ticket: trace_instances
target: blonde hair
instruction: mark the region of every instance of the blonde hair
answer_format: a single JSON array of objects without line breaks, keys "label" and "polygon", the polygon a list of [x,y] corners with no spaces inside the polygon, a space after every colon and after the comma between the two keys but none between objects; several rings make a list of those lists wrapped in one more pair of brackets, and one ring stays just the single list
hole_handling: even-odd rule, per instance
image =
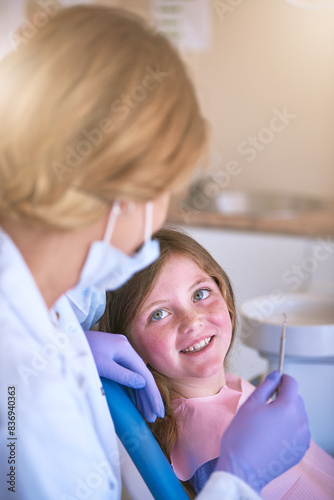
[{"label": "blonde hair", "polygon": [[[216,282],[223,296],[230,314],[232,327],[232,336],[230,345],[225,358],[225,364],[232,347],[235,338],[236,324],[236,311],[233,290],[229,278],[225,272],[208,252],[194,239],[179,230],[168,228],[162,228],[153,236],[160,242],[160,256],[152,265],[136,274],[122,288],[107,293],[107,303],[104,315],[100,321],[99,328],[103,331],[114,333],[125,334],[131,343],[132,334],[140,307],[154,286],[167,260],[173,255],[177,254],[182,255],[192,260],[208,275]],[[159,444],[169,461],[172,449],[177,439],[177,424],[171,402],[171,387],[168,378],[152,367],[148,365],[155,379],[165,405],[165,417],[148,424]],[[195,498],[194,491],[189,482],[183,482],[185,488],[190,498]]]},{"label": "blonde hair", "polygon": [[193,88],[180,57],[163,36],[146,26],[140,18],[118,9],[99,6],[80,6],[62,10],[47,19],[45,26],[39,28],[0,63],[0,219],[9,218],[45,227],[72,229],[94,222],[105,212],[115,198],[137,201],[147,201],[184,183],[205,149],[207,132],[205,122],[201,115]]}]

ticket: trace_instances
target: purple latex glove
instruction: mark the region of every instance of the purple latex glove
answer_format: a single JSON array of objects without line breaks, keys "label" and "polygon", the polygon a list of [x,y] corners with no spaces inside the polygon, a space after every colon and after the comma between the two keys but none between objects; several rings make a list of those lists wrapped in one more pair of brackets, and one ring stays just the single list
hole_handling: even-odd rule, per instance
[{"label": "purple latex glove", "polygon": [[164,407],[161,396],[153,377],[143,361],[130,344],[124,335],[105,333],[107,332],[89,331],[85,332],[88,341],[100,376],[104,377],[119,383],[135,389],[136,403],[139,410],[148,422],[154,422],[157,416],[164,417]]},{"label": "purple latex glove", "polygon": [[[310,444],[310,434],[306,412],[302,398],[298,394],[298,383],[291,377],[283,374],[282,379],[278,371],[273,371],[257,388],[240,408],[221,439],[220,453],[215,470],[230,472],[242,479],[258,492],[269,482],[298,463],[302,459]],[[278,395],[275,401],[266,403],[279,384],[281,379],[281,384]]]}]

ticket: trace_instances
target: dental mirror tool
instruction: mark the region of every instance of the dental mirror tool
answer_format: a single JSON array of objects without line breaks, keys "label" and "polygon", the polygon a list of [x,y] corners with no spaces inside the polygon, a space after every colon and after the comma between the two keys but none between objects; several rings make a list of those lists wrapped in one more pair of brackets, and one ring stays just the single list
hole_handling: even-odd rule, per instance
[{"label": "dental mirror tool", "polygon": [[279,361],[279,365],[278,369],[281,375],[283,374],[283,368],[285,353],[286,330],[287,321],[287,317],[285,313],[283,313],[284,320],[283,323],[281,337],[280,346]]},{"label": "dental mirror tool", "polygon": [[[279,361],[278,366],[278,370],[281,376],[283,375],[283,369],[285,354],[286,331],[287,319],[287,317],[285,313],[283,313],[284,321],[283,321],[281,337],[280,344]],[[277,389],[273,395],[274,400],[277,396],[279,391],[280,385],[280,383]]]}]

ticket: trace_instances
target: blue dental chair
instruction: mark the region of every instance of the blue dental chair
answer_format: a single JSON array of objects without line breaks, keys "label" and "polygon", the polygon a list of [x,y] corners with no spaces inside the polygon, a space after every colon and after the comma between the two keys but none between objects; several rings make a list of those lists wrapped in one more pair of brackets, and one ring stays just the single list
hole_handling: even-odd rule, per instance
[{"label": "blue dental chair", "polygon": [[123,444],[154,498],[157,500],[189,500],[187,495],[154,437],[140,414],[131,398],[127,389],[119,384],[105,378],[101,378],[108,405],[118,437]]}]

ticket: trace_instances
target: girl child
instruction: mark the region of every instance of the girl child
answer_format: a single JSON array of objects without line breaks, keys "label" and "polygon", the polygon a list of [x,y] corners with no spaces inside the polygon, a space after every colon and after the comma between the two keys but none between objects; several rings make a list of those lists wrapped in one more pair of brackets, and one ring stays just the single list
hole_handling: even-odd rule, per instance
[{"label": "girl child", "polygon": [[[232,287],[226,273],[201,245],[187,235],[173,229],[161,229],[154,236],[160,242],[161,256],[150,266],[137,274],[120,289],[107,293],[107,307],[100,324],[102,331],[124,333],[151,371],[162,394],[165,406],[165,417],[149,425],[179,479],[184,482],[191,499],[201,490],[212,471],[219,453],[219,446],[221,437],[240,406],[255,389],[250,383],[225,371],[226,362],[236,335],[236,313]],[[282,468],[278,460],[258,475],[269,474],[274,479],[261,491],[264,499],[332,499],[334,494],[334,460],[313,442],[300,463],[275,479]],[[287,442],[282,454],[282,460],[289,460],[295,451]]]}]

